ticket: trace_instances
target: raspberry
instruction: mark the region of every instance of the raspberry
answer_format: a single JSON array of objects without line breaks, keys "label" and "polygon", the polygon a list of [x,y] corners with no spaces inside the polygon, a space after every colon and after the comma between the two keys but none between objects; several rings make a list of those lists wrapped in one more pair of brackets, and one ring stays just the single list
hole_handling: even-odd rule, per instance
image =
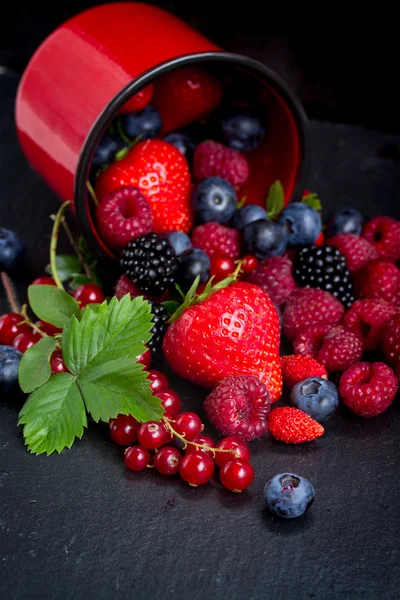
[{"label": "raspberry", "polygon": [[283,314],[284,333],[289,340],[293,340],[297,332],[308,328],[315,323],[323,323],[333,326],[341,322],[345,310],[343,305],[327,291],[313,288],[303,288],[294,291],[290,296],[286,304]]},{"label": "raspberry", "polygon": [[214,176],[223,178],[230,182],[232,186],[238,188],[246,182],[249,174],[249,167],[246,158],[237,151],[227,147],[222,144],[212,141],[205,141],[197,146],[193,160],[193,171],[194,177],[198,180],[202,180]]},{"label": "raspberry", "polygon": [[317,325],[309,328],[309,330],[301,332],[295,337],[294,348],[295,352],[307,356],[312,356],[325,366],[328,372],[343,371],[350,366],[361,359],[363,349],[363,345],[359,336],[341,326],[335,327]]},{"label": "raspberry", "polygon": [[397,380],[393,371],[390,367],[381,362],[370,363],[364,362],[359,362],[348,369],[341,377],[339,387],[339,392],[346,406],[352,410],[356,415],[368,418],[374,417],[384,412],[391,404],[396,394],[397,388]]},{"label": "raspberry", "polygon": [[280,308],[286,301],[296,286],[295,282],[292,275],[292,262],[286,257],[277,257],[268,258],[264,260],[257,266],[248,279],[249,282],[257,285],[263,289],[270,297],[273,302]]},{"label": "raspberry", "polygon": [[290,390],[296,384],[310,377],[317,377],[327,379],[328,375],[325,367],[313,358],[308,356],[303,356],[299,354],[295,355],[281,356],[282,377],[284,383]]},{"label": "raspberry", "polygon": [[400,384],[400,361],[395,367],[395,375],[397,379],[397,380]]},{"label": "raspberry", "polygon": [[355,289],[357,297],[361,299],[368,298],[375,298],[384,300],[389,303],[395,305],[400,305],[400,270],[392,263],[384,259],[377,259],[370,262],[357,273],[355,280]]},{"label": "raspberry", "polygon": [[350,272],[353,273],[360,269],[370,261],[378,257],[378,253],[376,249],[368,240],[353,234],[340,234],[328,239],[329,245],[336,247],[345,257],[346,259],[347,266]]},{"label": "raspberry", "polygon": [[381,216],[373,218],[363,226],[362,236],[370,242],[376,249],[380,257],[395,261],[400,260],[400,221],[394,219],[389,217]]},{"label": "raspberry", "polygon": [[131,241],[141,236],[151,232],[153,223],[151,209],[149,204],[138,188],[127,186],[118,189],[105,196],[99,204],[96,210],[96,217],[99,231],[107,244],[112,248],[117,250],[121,250]]},{"label": "raspberry", "polygon": [[311,441],[323,435],[324,431],[323,426],[313,419],[306,413],[299,409],[292,407],[279,407],[271,411],[268,420],[268,430],[272,437],[279,441],[296,444]]},{"label": "raspberry", "polygon": [[383,333],[386,322],[395,314],[399,312],[397,308],[382,300],[368,299],[355,301],[344,317],[343,325],[348,329],[352,331],[362,338],[365,350],[371,350],[376,348],[382,340]]},{"label": "raspberry", "polygon": [[382,344],[382,349],[386,360],[390,365],[395,366],[400,363],[400,314],[396,314],[389,319],[386,324],[384,330]]},{"label": "raspberry", "polygon": [[228,257],[236,261],[240,256],[240,246],[239,231],[219,224],[215,222],[209,222],[196,227],[193,232],[191,240],[194,248],[202,249],[208,255],[210,259],[214,256]]},{"label": "raspberry", "polygon": [[318,353],[322,346],[325,335],[333,326],[327,323],[316,323],[311,325],[306,329],[298,331],[293,342],[293,348],[295,355],[299,355],[317,358]]},{"label": "raspberry", "polygon": [[128,293],[130,293],[132,299],[133,298],[144,295],[137,286],[127,277],[124,273],[119,279],[115,287],[115,295],[119,300]]},{"label": "raspberry", "polygon": [[237,435],[246,440],[252,440],[262,435],[268,428],[267,417],[270,410],[270,399],[268,391],[264,384],[257,377],[242,375],[225,378],[209,395],[204,402],[204,409],[211,423],[225,436]]}]

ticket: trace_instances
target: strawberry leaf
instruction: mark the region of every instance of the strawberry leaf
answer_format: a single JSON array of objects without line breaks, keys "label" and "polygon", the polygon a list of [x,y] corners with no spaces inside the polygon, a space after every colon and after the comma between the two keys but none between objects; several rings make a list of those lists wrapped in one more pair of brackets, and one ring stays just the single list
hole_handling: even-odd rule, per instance
[{"label": "strawberry leaf", "polygon": [[322,209],[322,204],[320,199],[316,193],[310,193],[305,196],[302,197],[301,202],[309,206],[315,210],[317,211],[321,211]]},{"label": "strawberry leaf", "polygon": [[277,179],[270,187],[268,195],[266,201],[266,207],[267,213],[269,218],[272,219],[278,216],[284,207],[284,191],[281,182]]},{"label": "strawberry leaf", "polygon": [[45,336],[34,345],[27,350],[23,355],[19,365],[18,376],[20,387],[24,393],[30,393],[48,381],[51,375],[50,358],[57,345],[57,341],[53,337]]},{"label": "strawberry leaf", "polygon": [[164,301],[163,303],[162,301],[162,306],[167,310],[170,316],[181,306],[181,303],[176,301]]},{"label": "strawberry leaf", "polygon": [[40,319],[57,327],[62,328],[70,322],[71,317],[80,315],[80,309],[78,304],[74,298],[64,291],[51,285],[32,285],[28,287],[28,296],[30,305],[33,311]]}]

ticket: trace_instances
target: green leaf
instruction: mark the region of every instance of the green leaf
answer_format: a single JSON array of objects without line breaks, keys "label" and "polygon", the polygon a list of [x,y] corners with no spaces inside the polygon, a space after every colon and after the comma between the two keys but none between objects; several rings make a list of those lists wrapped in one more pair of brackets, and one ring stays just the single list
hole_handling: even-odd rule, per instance
[{"label": "green leaf", "polygon": [[20,387],[24,393],[30,393],[48,381],[51,375],[50,360],[51,355],[56,348],[57,342],[53,337],[45,336],[37,343],[26,351],[22,357],[19,366],[18,375]]},{"label": "green leaf", "polygon": [[322,204],[320,199],[316,193],[310,193],[305,196],[302,197],[301,202],[309,206],[315,210],[317,211],[321,211],[322,209]]},{"label": "green leaf", "polygon": [[23,434],[29,450],[34,454],[61,452],[65,447],[70,448],[76,437],[81,438],[85,427],[87,427],[87,421],[84,404],[78,387],[72,375],[67,373],[61,373],[53,376],[43,385],[31,394],[19,414],[19,424],[24,425]]},{"label": "green leaf", "polygon": [[89,283],[93,283],[93,280],[86,276],[87,275],[80,274],[75,276],[74,276],[69,283],[69,287],[72,291],[81,285]]},{"label": "green leaf", "polygon": [[28,296],[30,305],[34,313],[42,320],[60,328],[65,327],[69,322],[72,316],[80,316],[80,308],[75,299],[64,291],[50,285],[31,285],[28,289]]},{"label": "green leaf", "polygon": [[284,191],[281,182],[277,179],[270,187],[266,202],[266,208],[268,216],[271,219],[279,215],[282,210],[284,206]]},{"label": "green leaf", "polygon": [[167,310],[170,316],[181,306],[181,303],[176,301],[164,301],[163,303],[162,301],[162,306]]},{"label": "green leaf", "polygon": [[[82,269],[79,261],[77,257],[72,255],[56,255],[56,265],[57,271],[61,281],[65,281],[74,277],[80,274]],[[46,272],[53,276],[51,265],[46,266]]]}]

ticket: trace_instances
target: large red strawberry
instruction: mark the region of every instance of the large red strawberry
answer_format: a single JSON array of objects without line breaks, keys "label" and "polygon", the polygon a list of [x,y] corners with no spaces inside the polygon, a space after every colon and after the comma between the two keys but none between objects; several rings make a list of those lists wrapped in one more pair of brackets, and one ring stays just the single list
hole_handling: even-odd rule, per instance
[{"label": "large red strawberry", "polygon": [[179,69],[160,78],[156,83],[155,93],[152,103],[160,112],[162,116],[162,132],[165,133],[177,129],[204,118],[221,103],[223,90],[219,81],[213,75],[195,65]]},{"label": "large red strawberry", "polygon": [[216,291],[204,301],[187,309],[169,327],[164,337],[163,348],[164,355],[172,368],[178,375],[196,384],[209,388],[214,387],[227,377],[237,375],[255,375],[266,385],[271,397],[271,401],[275,401],[281,396],[282,382],[281,369],[279,357],[280,325],[278,314],[268,295],[260,287],[244,282],[236,282],[223,289]]},{"label": "large red strawberry", "polygon": [[139,143],[121,160],[115,162],[99,176],[96,187],[96,193],[100,201],[106,195],[122,186],[137,186],[146,198],[150,205],[153,221],[153,231],[157,233],[172,230],[179,230],[185,232],[189,232],[192,226],[193,217],[190,199],[191,193],[190,173],[186,159],[180,151],[172,145],[166,142],[154,139]]}]

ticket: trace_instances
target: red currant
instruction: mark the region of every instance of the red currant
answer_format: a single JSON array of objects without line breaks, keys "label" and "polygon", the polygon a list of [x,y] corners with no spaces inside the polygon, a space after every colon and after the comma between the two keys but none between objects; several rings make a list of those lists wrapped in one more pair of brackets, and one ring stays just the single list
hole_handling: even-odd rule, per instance
[{"label": "red currant", "polygon": [[150,455],[147,449],[139,445],[135,445],[126,449],[125,453],[124,458],[125,463],[128,468],[133,471],[141,471],[145,469],[149,465],[150,461]]},{"label": "red currant", "polygon": [[144,352],[140,355],[137,356],[137,362],[143,364],[145,369],[149,368],[152,361],[152,354],[150,348],[146,348],[145,352]]},{"label": "red currant", "polygon": [[164,374],[157,370],[149,370],[148,378],[151,382],[150,387],[156,396],[159,392],[168,390],[169,386],[167,378]]},{"label": "red currant", "polygon": [[24,318],[20,315],[16,313],[8,313],[0,316],[0,345],[4,345],[8,346],[12,344],[15,338],[21,333],[30,333],[31,329],[25,322],[24,324]]},{"label": "red currant", "polygon": [[116,418],[111,420],[110,425],[110,434],[112,439],[116,444],[124,446],[129,446],[137,441],[139,424],[132,416],[119,414]]},{"label": "red currant", "polygon": [[252,483],[254,479],[254,470],[250,463],[246,461],[238,459],[234,459],[224,464],[220,471],[220,479],[223,486],[232,491],[236,492],[240,492],[248,488]]},{"label": "red currant", "polygon": [[236,436],[230,436],[223,439],[217,444],[217,448],[224,450],[234,450],[235,454],[230,453],[226,452],[216,452],[215,458],[218,466],[221,467],[225,464],[235,459],[241,459],[245,461],[250,461],[250,451],[249,447],[246,442],[242,439]]},{"label": "red currant", "polygon": [[93,303],[100,304],[106,299],[102,291],[96,284],[89,284],[84,284],[76,288],[72,293],[72,295],[79,304],[82,307]]},{"label": "red currant", "polygon": [[201,432],[203,428],[203,425],[199,416],[192,412],[183,412],[178,415],[174,424],[174,429],[182,436],[187,440],[191,441],[195,439]]},{"label": "red currant", "polygon": [[62,329],[58,328],[55,326],[49,323],[42,321],[38,321],[35,323],[37,327],[47,335],[52,336],[53,336],[58,333],[62,333]]},{"label": "red currant", "polygon": [[187,453],[182,459],[179,467],[179,471],[182,478],[188,483],[193,486],[201,485],[207,483],[211,478],[214,472],[214,462],[210,456],[204,452],[196,451],[197,452]]},{"label": "red currant", "polygon": [[32,330],[28,332],[24,333],[20,333],[14,340],[12,344],[14,347],[22,353],[24,353],[31,347],[41,340],[42,336],[38,333]]},{"label": "red currant", "polygon": [[41,277],[34,280],[31,285],[49,285],[57,287],[55,280],[49,277]]},{"label": "red currant", "polygon": [[177,448],[170,446],[165,446],[156,453],[154,460],[154,465],[157,470],[161,473],[165,475],[171,475],[176,474],[179,470],[179,466],[182,456]]},{"label": "red currant", "polygon": [[[214,448],[215,447],[214,442],[212,438],[206,435],[200,435],[202,436],[198,436],[193,440],[192,441],[197,444],[208,446],[212,448]],[[186,448],[186,454],[195,452],[200,451],[205,453],[212,457],[214,456],[212,451],[207,450],[200,448],[195,448],[197,447],[191,444],[188,444]]]},{"label": "red currant", "polygon": [[172,437],[170,433],[166,427],[163,423],[152,421],[150,421],[141,425],[138,431],[138,440],[140,444],[149,449],[156,449],[170,442]]},{"label": "red currant", "polygon": [[216,256],[211,259],[210,275],[214,277],[214,283],[221,281],[230,275],[235,271],[236,266],[234,260],[228,257],[222,257]]},{"label": "red currant", "polygon": [[242,260],[243,260],[241,268],[242,272],[246,275],[247,275],[253,272],[257,266],[259,261],[258,260],[255,256],[251,255],[248,255],[244,256]]},{"label": "red currant", "polygon": [[65,372],[69,372],[63,360],[62,352],[59,350],[55,350],[51,356],[50,360],[50,364],[51,370],[53,374]]},{"label": "red currant", "polygon": [[168,414],[174,418],[178,415],[181,409],[181,401],[178,395],[173,390],[167,389],[169,390],[159,392],[157,395],[160,400],[163,407]]}]

